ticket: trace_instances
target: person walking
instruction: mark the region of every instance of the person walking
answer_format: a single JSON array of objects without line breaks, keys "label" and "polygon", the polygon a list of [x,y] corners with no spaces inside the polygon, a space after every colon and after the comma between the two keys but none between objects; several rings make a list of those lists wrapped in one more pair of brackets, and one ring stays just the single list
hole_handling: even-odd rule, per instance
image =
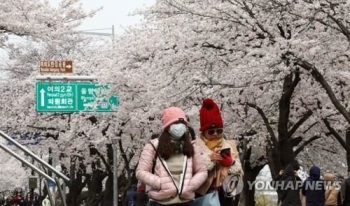
[{"label": "person walking", "polygon": [[225,178],[231,175],[236,175],[238,179],[242,179],[244,174],[239,157],[239,155],[235,141],[227,139],[224,134],[224,125],[219,108],[215,102],[209,98],[205,98],[203,102],[202,106],[199,112],[200,120],[200,137],[195,139],[195,144],[200,148],[202,156],[208,172],[208,178],[204,183],[196,192],[198,197],[214,191],[218,189],[220,204],[223,205],[237,205],[239,198],[238,194],[235,198],[231,196],[233,194],[227,194],[233,192],[227,190],[227,185],[223,184]]},{"label": "person walking", "polygon": [[300,194],[302,183],[301,179],[296,175],[296,172],[291,164],[288,164],[285,169],[280,171],[279,175],[275,178],[274,177],[273,185],[276,189],[279,194],[281,204],[279,205],[284,206],[301,206],[301,198]]},{"label": "person walking", "polygon": [[31,194],[32,193],[28,192],[26,198],[24,200],[24,205],[27,206],[34,206],[33,199],[31,196]]},{"label": "person walking", "polygon": [[342,182],[341,187],[340,193],[341,199],[341,206],[350,206],[350,177],[347,178]]},{"label": "person walking", "polygon": [[335,175],[331,173],[327,173],[324,175],[325,185],[326,183],[325,194],[325,206],[341,206],[340,197],[339,198],[340,194],[339,188],[336,187],[335,182]]},{"label": "person walking", "polygon": [[38,193],[34,193],[34,197],[33,200],[34,206],[41,206],[40,198]]},{"label": "person walking", "polygon": [[320,179],[321,175],[321,171],[319,167],[315,166],[310,167],[309,176],[304,182],[302,188],[302,206],[324,206],[325,204],[325,192],[324,181]]},{"label": "person walking", "polygon": [[42,206],[51,206],[51,204],[48,196],[48,194],[42,202]]},{"label": "person walking", "polygon": [[[169,107],[162,112],[162,131],[159,137],[152,140],[144,146],[136,171],[136,177],[144,184],[150,186],[148,193],[150,206],[170,205],[183,206],[193,206],[195,195],[194,191],[205,181],[208,175],[199,151],[196,146],[191,143],[191,138],[188,129],[188,122],[182,109],[175,107]],[[154,172],[151,171],[154,164]]]}]

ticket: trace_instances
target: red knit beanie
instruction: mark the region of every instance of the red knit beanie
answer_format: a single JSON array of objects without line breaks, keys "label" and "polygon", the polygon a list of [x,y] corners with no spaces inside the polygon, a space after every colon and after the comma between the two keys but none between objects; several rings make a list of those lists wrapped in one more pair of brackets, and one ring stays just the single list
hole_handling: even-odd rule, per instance
[{"label": "red knit beanie", "polygon": [[203,100],[203,104],[199,112],[200,112],[200,131],[204,131],[211,128],[223,128],[223,122],[218,105],[211,99],[209,98],[207,98]]}]

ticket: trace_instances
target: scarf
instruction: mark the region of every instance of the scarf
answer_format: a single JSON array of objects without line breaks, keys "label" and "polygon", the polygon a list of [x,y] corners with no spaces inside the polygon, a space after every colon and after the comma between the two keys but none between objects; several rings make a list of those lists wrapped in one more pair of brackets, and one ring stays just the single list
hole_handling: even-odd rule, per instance
[{"label": "scarf", "polygon": [[174,149],[175,153],[179,154],[182,153],[183,153],[183,141],[177,141],[174,145]]},{"label": "scarf", "polygon": [[207,140],[203,135],[202,139],[206,146],[212,151],[215,149],[213,148],[220,147],[221,147],[223,143],[224,138],[223,138],[222,134],[219,139],[215,140]]},{"label": "scarf", "polygon": [[178,154],[184,153],[183,152],[183,140],[177,140],[179,141],[172,140],[171,143],[175,153]]}]

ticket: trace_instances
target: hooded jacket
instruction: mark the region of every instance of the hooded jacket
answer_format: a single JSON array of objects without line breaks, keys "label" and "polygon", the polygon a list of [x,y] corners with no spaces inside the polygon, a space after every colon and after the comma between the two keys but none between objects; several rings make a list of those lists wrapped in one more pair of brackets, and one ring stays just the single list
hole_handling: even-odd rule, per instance
[{"label": "hooded jacket", "polygon": [[325,204],[325,186],[324,181],[320,179],[321,172],[319,167],[315,166],[311,166],[309,173],[309,176],[305,181],[302,188],[302,195],[306,196],[306,206],[324,206]]},{"label": "hooded jacket", "polygon": [[301,204],[300,195],[300,191],[302,184],[301,179],[295,175],[293,167],[289,164],[288,164],[284,171],[282,176],[279,176],[273,180],[273,185],[280,194],[281,202],[281,206],[300,206]]},{"label": "hooded jacket", "polygon": [[346,178],[348,179],[345,179],[341,186],[341,190],[340,192],[341,198],[340,196],[341,200],[341,205],[344,206],[350,206],[350,177]]},{"label": "hooded jacket", "polygon": [[336,188],[335,181],[335,175],[334,175],[330,173],[326,173],[324,176],[324,179],[326,184],[325,201],[325,205],[328,206],[340,206],[339,190],[340,189]]}]

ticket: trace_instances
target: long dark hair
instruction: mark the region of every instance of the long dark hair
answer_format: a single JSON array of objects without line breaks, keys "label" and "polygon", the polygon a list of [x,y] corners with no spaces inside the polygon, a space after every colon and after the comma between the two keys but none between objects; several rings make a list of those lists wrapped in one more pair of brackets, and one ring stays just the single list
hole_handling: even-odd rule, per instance
[{"label": "long dark hair", "polygon": [[[158,153],[159,156],[166,160],[170,158],[174,153],[175,155],[175,150],[174,143],[171,136],[166,129],[165,129],[159,137],[159,141],[157,149]],[[191,142],[191,138],[189,133],[188,131],[180,138],[182,139],[178,141],[182,141],[182,153],[188,157],[192,157],[194,154],[194,150],[193,146]]]}]

